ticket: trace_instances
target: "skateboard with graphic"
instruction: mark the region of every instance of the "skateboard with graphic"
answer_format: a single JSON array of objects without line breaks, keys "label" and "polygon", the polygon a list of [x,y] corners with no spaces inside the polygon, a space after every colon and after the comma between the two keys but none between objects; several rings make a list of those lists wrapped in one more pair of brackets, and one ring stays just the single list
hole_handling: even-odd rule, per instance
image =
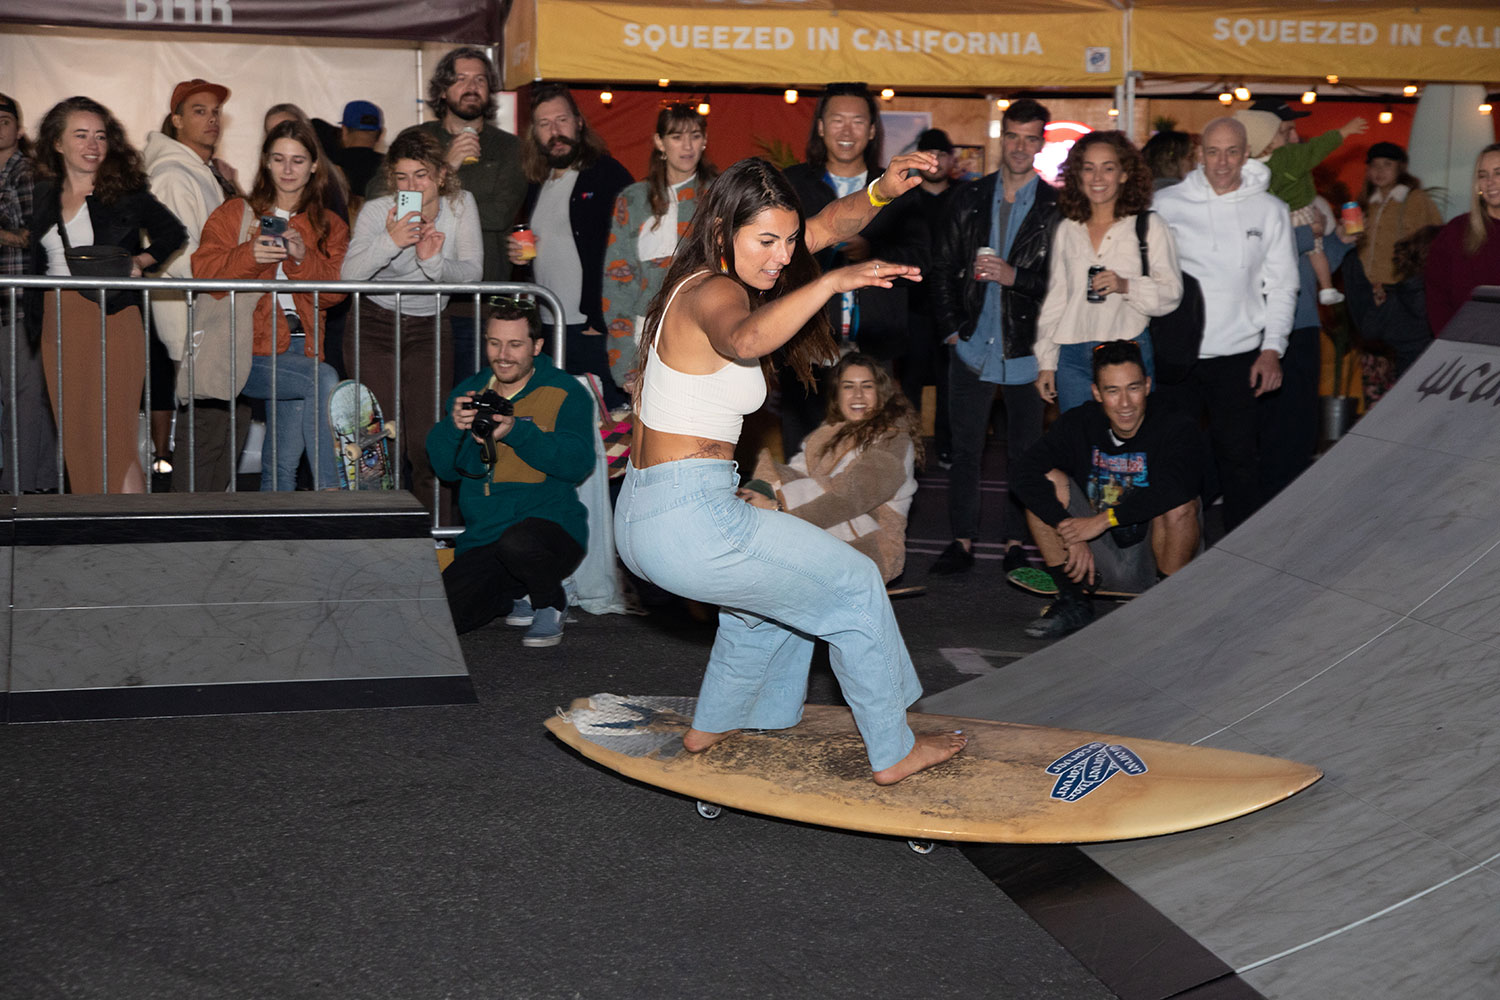
[{"label": "skateboard with graphic", "polygon": [[353,490],[389,490],[394,488],[395,480],[392,458],[392,443],[395,438],[395,426],[383,419],[379,404],[370,390],[360,383],[346,379],[338,384],[328,400],[328,416],[338,454],[341,487]]},{"label": "skateboard with graphic", "polygon": [[1277,803],[1319,780],[1319,769],[1284,759],[1216,748],[1034,726],[911,712],[906,718],[914,732],[965,731],[968,745],[953,759],[889,786],[875,785],[863,743],[847,707],[806,705],[801,723],[786,730],[740,731],[700,753],[689,753],[681,743],[695,710],[696,698],[599,694],[575,700],[544,723],[554,735],[584,756],[627,777],[697,800],[700,814],[713,819],[723,806],[818,825],[909,838],[915,851],[934,840],[1022,844],[1108,841],[1162,835],[1222,822]]}]

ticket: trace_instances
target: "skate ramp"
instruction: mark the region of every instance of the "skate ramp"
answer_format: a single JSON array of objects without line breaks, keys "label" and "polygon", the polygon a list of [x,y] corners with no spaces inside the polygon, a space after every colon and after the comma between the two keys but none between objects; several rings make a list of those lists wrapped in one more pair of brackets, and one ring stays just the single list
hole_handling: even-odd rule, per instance
[{"label": "skate ramp", "polygon": [[[1101,731],[1284,756],[1322,767],[1325,780],[1282,804],[1220,826],[1144,841],[1079,848],[1085,856],[1267,997],[1492,997],[1500,966],[1500,648],[1500,288],[1485,288],[1467,306],[1394,389],[1303,477],[1183,572],[1075,635],[1002,670],[922,701],[924,711]],[[1058,889],[1045,906],[1070,918],[1046,924],[1081,958],[1131,917],[1116,905],[1092,907]],[[1199,985],[1182,978],[1149,994],[1170,997]],[[1165,951],[1139,953],[1136,962],[1163,967],[1174,961]]]}]

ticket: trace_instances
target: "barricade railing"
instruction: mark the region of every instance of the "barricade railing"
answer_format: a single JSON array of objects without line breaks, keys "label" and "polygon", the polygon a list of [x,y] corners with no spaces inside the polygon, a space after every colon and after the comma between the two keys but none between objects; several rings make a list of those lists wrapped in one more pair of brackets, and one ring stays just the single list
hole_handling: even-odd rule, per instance
[{"label": "barricade railing", "polygon": [[[99,363],[102,372],[107,364],[106,294],[118,290],[138,292],[147,335],[144,351],[145,385],[151,385],[151,309],[153,294],[172,293],[174,302],[185,302],[188,332],[181,365],[186,367],[187,398],[175,402],[187,410],[186,428],[179,422],[178,441],[185,439],[189,491],[196,491],[196,352],[192,340],[199,297],[213,293],[229,293],[229,384],[239,386],[236,316],[244,295],[312,293],[316,312],[322,295],[343,294],[351,299],[343,336],[347,378],[361,383],[360,308],[366,296],[395,298],[394,399],[378,400],[388,421],[398,421],[401,413],[401,331],[403,324],[431,322],[434,327],[432,367],[434,406],[431,424],[444,417],[443,405],[452,381],[451,347],[442,335],[443,312],[429,316],[402,316],[402,297],[449,295],[448,316],[473,316],[475,333],[473,372],[485,368],[483,336],[486,297],[528,295],[547,307],[552,316],[553,358],[561,370],[565,361],[564,310],[553,292],[536,284],[509,282],[436,283],[424,282],[165,279],[0,275],[0,301],[8,307],[0,344],[14,374],[26,332],[20,320],[24,289],[39,288],[53,305],[52,329],[42,329],[42,339],[51,338],[56,348],[56,399],[57,492],[64,491],[64,412],[62,292],[81,291],[99,305]],[[20,430],[15,376],[4,387],[4,462],[10,466],[11,494],[20,493]],[[108,413],[108,379],[100,378],[101,468],[104,483],[109,484]],[[228,441],[232,464],[228,489],[234,491],[239,458],[237,407],[229,400]],[[397,489],[404,488],[402,461],[409,450],[425,447],[425,439],[412,441],[397,433],[394,466]],[[434,537],[452,537],[463,529],[440,525],[440,484],[434,482],[431,504]],[[269,408],[275,405],[278,361],[271,355]],[[272,341],[275,345],[284,322],[279,308],[271,308]],[[335,447],[318,436],[307,459],[316,471],[321,447]],[[304,333],[314,340],[314,356],[323,357],[325,329]],[[277,447],[274,435],[268,433],[263,453],[274,464]],[[314,404],[321,414],[327,403],[314,379]],[[143,469],[147,492],[151,487],[151,475]],[[138,460],[133,450],[128,461]]]}]

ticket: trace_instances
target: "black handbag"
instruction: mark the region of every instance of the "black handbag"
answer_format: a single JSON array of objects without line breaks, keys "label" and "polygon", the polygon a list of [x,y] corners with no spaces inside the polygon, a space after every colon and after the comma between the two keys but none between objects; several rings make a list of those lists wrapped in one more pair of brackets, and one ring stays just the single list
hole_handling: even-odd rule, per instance
[{"label": "black handbag", "polygon": [[71,275],[76,277],[129,278],[134,265],[131,256],[123,247],[103,244],[73,247],[68,238],[66,227],[59,212],[58,232],[64,247],[66,261]]},{"label": "black handbag", "polygon": [[[1182,297],[1178,307],[1166,315],[1150,319],[1148,327],[1150,333],[1157,384],[1172,385],[1184,382],[1198,359],[1205,325],[1205,305],[1200,283],[1184,270],[1181,274],[1183,287]],[[1143,274],[1149,275],[1147,232],[1149,213],[1144,211],[1137,215],[1136,228]]]}]

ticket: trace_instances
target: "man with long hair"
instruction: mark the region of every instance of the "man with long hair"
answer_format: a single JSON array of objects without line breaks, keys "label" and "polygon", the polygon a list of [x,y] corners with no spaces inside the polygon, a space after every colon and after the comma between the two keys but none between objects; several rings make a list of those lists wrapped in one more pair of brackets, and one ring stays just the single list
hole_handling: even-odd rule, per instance
[{"label": "man with long hair", "polygon": [[[499,75],[484,49],[468,46],[452,50],[438,63],[428,84],[427,103],[437,119],[417,126],[435,136],[444,144],[447,165],[456,172],[462,188],[475,197],[484,241],[484,281],[505,281],[511,279],[511,263],[506,253],[505,239],[526,196],[526,180],[521,168],[522,146],[520,138],[492,124],[497,106],[496,94],[501,88]],[[479,370],[474,363],[478,335],[471,304],[469,310],[456,307],[452,313],[455,381]],[[389,193],[375,189],[383,183],[378,171],[366,195]]]},{"label": "man with long hair", "polygon": [[[806,161],[787,168],[785,175],[795,188],[807,215],[812,216],[837,199],[866,188],[882,175],[883,134],[875,99],[863,83],[828,84],[817,105],[806,145]],[[908,334],[908,290],[903,283],[891,288],[871,287],[837,297],[829,303],[829,315],[836,338],[855,342],[860,350],[885,363],[905,353]],[[819,264],[826,269],[876,258],[927,268],[930,235],[918,195],[909,191],[894,205],[878,213],[866,228],[819,255]],[[789,456],[799,450],[803,438],[821,423],[824,406],[821,391],[808,392],[788,378],[781,379],[783,448]]]},{"label": "man with long hair", "polygon": [[[603,267],[616,197],[633,179],[628,170],[610,155],[602,138],[590,129],[566,84],[549,83],[536,86],[531,95],[529,132],[522,151],[522,167],[530,184],[523,215],[535,237],[532,279],[557,294],[565,308],[567,372],[574,374],[593,373],[603,383],[605,404],[612,410],[627,403],[625,395],[611,375],[607,358],[603,296]],[[512,264],[527,263],[520,242],[512,238],[508,247]]]}]

